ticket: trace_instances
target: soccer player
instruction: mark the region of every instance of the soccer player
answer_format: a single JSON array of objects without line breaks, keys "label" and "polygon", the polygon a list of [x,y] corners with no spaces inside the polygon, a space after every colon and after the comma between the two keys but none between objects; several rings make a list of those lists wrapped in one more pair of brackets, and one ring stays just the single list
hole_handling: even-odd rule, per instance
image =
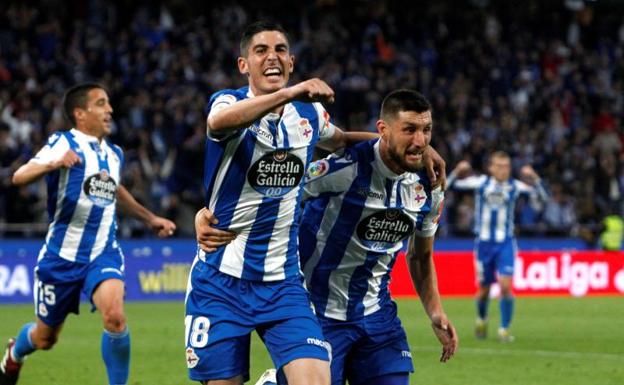
[{"label": "soccer player", "polygon": [[[432,130],[431,105],[421,94],[410,90],[398,90],[388,95],[383,102],[377,126],[381,138],[361,143],[343,152],[310,164],[304,189],[304,198],[308,198],[299,234],[299,248],[307,286],[325,337],[331,348],[331,380],[333,384],[381,384],[394,385],[407,384],[413,368],[408,342],[387,286],[398,252],[409,242],[407,256],[414,285],[419,294],[434,331],[443,346],[441,361],[446,362],[457,349],[458,337],[441,304],[432,257],[434,235],[442,206],[443,194],[440,188],[434,188],[422,165],[423,152],[430,142]],[[200,239],[211,232],[197,216],[196,228]],[[267,371],[263,383],[275,382],[272,371]],[[204,243],[205,248],[215,245]]]},{"label": "soccer player", "polygon": [[240,44],[239,71],[248,77],[248,86],[235,90],[222,90],[211,96],[207,108],[207,139],[204,182],[206,191],[206,206],[219,220],[215,227],[237,234],[226,246],[208,252],[200,248],[191,270],[186,300],[185,334],[187,363],[190,378],[205,383],[241,384],[249,379],[249,348],[251,331],[256,330],[265,343],[276,366],[280,368],[291,385],[329,383],[328,351],[319,324],[310,307],[309,298],[300,273],[297,245],[302,180],[316,142],[328,151],[377,136],[370,133],[346,133],[332,125],[321,102],[333,102],[334,91],[321,79],[311,79],[286,87],[294,66],[294,58],[290,53],[288,35],[281,26],[268,22],[255,22],[244,31]]},{"label": "soccer player", "polygon": [[36,322],[25,324],[18,333],[16,339],[11,339],[0,365],[0,385],[16,384],[24,358],[38,349],[50,350],[57,341],[67,315],[79,312],[80,292],[84,292],[95,308],[101,312],[104,329],[101,342],[102,356],[107,370],[109,384],[126,384],[129,372],[130,339],[123,308],[124,286],[124,257],[116,239],[116,206],[141,220],[161,237],[172,235],[176,228],[173,222],[155,215],[136,201],[120,183],[123,153],[119,147],[104,140],[110,132],[112,110],[106,91],[98,83],[84,83],[69,89],[63,99],[64,112],[74,128],[52,134],[43,148],[27,163],[19,168],[13,176],[13,183],[21,185],[30,183],[46,175],[48,190],[48,209],[50,223],[45,243],[40,252],[35,270],[34,294]]},{"label": "soccer player", "polygon": [[448,187],[459,190],[475,190],[476,219],[475,228],[476,238],[475,242],[476,264],[479,286],[476,300],[478,317],[476,323],[475,334],[478,339],[484,339],[487,335],[488,305],[491,284],[498,282],[501,290],[500,307],[501,322],[498,331],[498,337],[501,342],[512,342],[514,339],[509,330],[513,314],[514,300],[512,294],[512,283],[517,246],[514,233],[514,211],[517,198],[522,194],[528,194],[534,207],[548,198],[538,175],[532,167],[527,165],[521,168],[521,173],[532,185],[511,178],[511,163],[509,155],[501,151],[496,151],[489,158],[489,175],[476,175],[457,180],[458,176],[470,171],[471,167],[467,161],[460,161],[449,176]]}]

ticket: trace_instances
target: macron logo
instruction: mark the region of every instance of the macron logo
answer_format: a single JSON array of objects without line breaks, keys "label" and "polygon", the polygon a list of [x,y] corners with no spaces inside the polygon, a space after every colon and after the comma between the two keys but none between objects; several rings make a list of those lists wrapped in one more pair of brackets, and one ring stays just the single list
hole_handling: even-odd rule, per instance
[{"label": "macron logo", "polygon": [[412,356],[412,355],[410,351],[402,351],[401,353],[402,357],[406,358],[410,358],[411,360]]},{"label": "macron logo", "polygon": [[307,338],[306,343],[310,344],[325,348],[327,350],[329,357],[331,363],[332,357],[332,350],[331,346],[328,342],[315,338]]}]

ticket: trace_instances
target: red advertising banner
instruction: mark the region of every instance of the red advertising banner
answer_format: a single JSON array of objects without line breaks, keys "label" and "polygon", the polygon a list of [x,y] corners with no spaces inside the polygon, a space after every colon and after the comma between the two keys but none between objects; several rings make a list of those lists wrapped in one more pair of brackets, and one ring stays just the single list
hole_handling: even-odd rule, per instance
[{"label": "red advertising banner", "polygon": [[[574,296],[597,295],[624,295],[624,252],[582,251],[520,251],[515,263],[514,284],[514,293],[519,296],[528,295],[569,295]],[[434,258],[438,279],[439,290],[442,295],[471,296],[475,294],[477,287],[473,253],[469,251],[452,252],[436,252]],[[395,296],[414,296],[415,292],[410,279],[404,255],[400,255],[394,267],[390,289]]]}]

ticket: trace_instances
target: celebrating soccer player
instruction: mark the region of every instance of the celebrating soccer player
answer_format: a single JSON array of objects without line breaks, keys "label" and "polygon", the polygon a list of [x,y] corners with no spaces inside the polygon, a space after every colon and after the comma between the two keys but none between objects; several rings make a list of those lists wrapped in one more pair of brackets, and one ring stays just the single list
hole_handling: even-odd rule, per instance
[{"label": "celebrating soccer player", "polygon": [[[413,282],[442,347],[441,361],[445,362],[456,352],[458,341],[456,331],[443,310],[437,286],[437,280],[432,258],[434,235],[442,206],[443,194],[440,188],[434,188],[423,166],[423,155],[431,140],[432,128],[431,105],[421,94],[410,90],[398,90],[387,96],[382,104],[381,117],[377,125],[381,138],[363,142],[338,154],[310,164],[304,188],[305,210],[299,234],[299,248],[306,281],[323,333],[332,353],[331,380],[332,384],[377,384],[400,385],[408,383],[413,366],[407,338],[388,290],[390,273],[400,250],[409,243],[407,255]],[[199,215],[195,225],[202,240],[208,234],[225,236],[209,229]],[[203,247],[211,247],[215,243],[203,243]]]},{"label": "celebrating soccer player", "polygon": [[19,332],[16,339],[11,339],[0,365],[0,385],[16,384],[24,358],[38,349],[50,350],[56,343],[68,313],[78,314],[81,290],[90,300],[94,309],[99,310],[102,316],[104,330],[101,343],[102,356],[107,370],[109,384],[126,384],[129,375],[130,339],[123,308],[124,286],[124,257],[116,239],[116,205],[142,221],[161,237],[171,236],[177,227],[173,222],[155,215],[136,201],[119,182],[124,159],[122,149],[106,141],[105,137],[110,134],[112,110],[107,93],[98,83],[79,84],[66,92],[63,105],[67,117],[74,127],[70,130],[52,134],[47,143],[31,160],[16,171],[12,182],[18,185],[30,183],[45,175],[48,186],[48,203],[50,223],[45,243],[41,250],[35,270],[35,301],[36,323],[25,324]]},{"label": "celebrating soccer player", "polygon": [[212,95],[207,107],[207,140],[205,170],[206,206],[220,221],[214,226],[237,234],[227,245],[208,252],[200,248],[191,271],[186,301],[186,355],[190,378],[205,383],[219,379],[220,383],[239,384],[249,379],[249,347],[251,331],[256,330],[263,340],[277,367],[281,369],[290,384],[329,384],[328,346],[323,337],[319,323],[310,307],[309,296],[303,285],[297,249],[297,236],[299,227],[301,184],[316,143],[330,150],[377,136],[369,133],[346,133],[332,125],[321,102],[333,102],[334,91],[321,79],[310,79],[287,87],[289,77],[294,68],[294,57],[290,54],[288,34],[277,24],[257,21],[246,29],[241,40],[238,68],[248,78],[248,86],[235,90],[224,90]]},{"label": "celebrating soccer player", "polygon": [[497,336],[501,342],[512,342],[514,339],[509,330],[513,314],[514,300],[512,294],[512,283],[517,246],[514,233],[514,209],[517,198],[522,194],[529,194],[535,207],[539,201],[545,202],[547,198],[539,177],[532,167],[524,166],[521,171],[522,175],[533,182],[533,186],[511,178],[511,163],[509,155],[499,150],[490,156],[489,167],[489,175],[476,175],[457,180],[458,176],[470,170],[472,166],[466,161],[460,161],[450,175],[448,182],[449,187],[458,190],[474,190],[476,203],[476,221],[475,225],[476,241],[476,263],[479,286],[476,302],[478,315],[475,330],[475,334],[478,339],[486,339],[490,288],[493,283],[498,281],[501,289],[500,310],[501,321]]}]

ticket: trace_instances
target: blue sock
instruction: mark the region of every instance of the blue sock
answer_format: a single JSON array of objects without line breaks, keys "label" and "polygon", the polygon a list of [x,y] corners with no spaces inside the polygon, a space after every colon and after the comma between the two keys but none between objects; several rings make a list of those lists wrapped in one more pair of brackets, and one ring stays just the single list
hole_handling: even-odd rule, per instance
[{"label": "blue sock", "polygon": [[130,338],[127,326],[123,332],[115,333],[104,330],[102,335],[101,348],[102,355],[106,368],[109,380],[109,384],[114,385],[123,385],[127,383],[129,373],[130,351]]},{"label": "blue sock", "polygon": [[21,362],[28,355],[35,351],[36,349],[32,342],[30,335],[31,330],[35,327],[36,323],[28,323],[23,326],[17,336],[15,344],[11,353],[12,356],[16,361]]},{"label": "blue sock", "polygon": [[477,308],[477,313],[479,318],[483,320],[486,320],[488,311],[489,299],[484,300],[478,299],[476,300]]},{"label": "blue sock", "polygon": [[514,298],[510,296],[511,297],[502,297],[500,301],[501,325],[502,328],[508,328],[511,322],[513,314],[514,302]]}]

